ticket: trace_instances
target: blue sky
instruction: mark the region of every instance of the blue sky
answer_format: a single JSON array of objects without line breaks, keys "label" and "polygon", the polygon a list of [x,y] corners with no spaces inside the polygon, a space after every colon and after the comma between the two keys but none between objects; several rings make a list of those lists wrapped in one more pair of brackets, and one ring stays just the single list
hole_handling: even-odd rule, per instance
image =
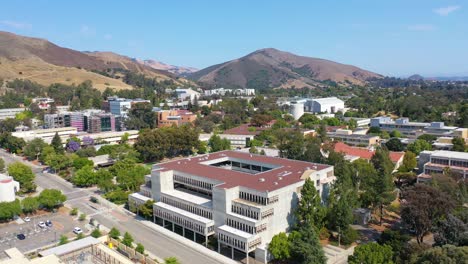
[{"label": "blue sky", "polygon": [[468,75],[468,1],[434,0],[340,0],[317,1],[309,0],[270,1],[264,0],[208,1],[152,0],[114,1],[106,0],[46,1],[40,0],[28,1],[2,1],[0,20],[0,30],[13,32],[23,35],[45,38],[59,45],[79,50],[112,51],[132,57],[157,60],[172,64],[202,68],[242,56],[261,48],[272,47],[301,55],[328,59],[357,66],[391,76],[406,76],[417,72],[425,76],[443,76]]}]

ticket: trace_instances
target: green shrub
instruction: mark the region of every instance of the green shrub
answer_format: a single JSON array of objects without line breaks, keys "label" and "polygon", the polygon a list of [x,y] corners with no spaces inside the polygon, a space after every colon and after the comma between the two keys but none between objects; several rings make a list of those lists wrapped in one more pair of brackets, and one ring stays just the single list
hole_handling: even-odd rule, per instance
[{"label": "green shrub", "polygon": [[341,238],[341,243],[347,245],[351,244],[352,243],[357,240],[359,236],[357,231],[350,227],[349,227],[342,233]]},{"label": "green shrub", "polygon": [[325,227],[323,227],[320,229],[319,236],[320,240],[325,240],[329,239],[330,235],[330,234],[329,230]]},{"label": "green shrub", "polygon": [[78,214],[78,208],[72,208],[71,212],[70,210],[70,215],[73,216],[79,215]]}]

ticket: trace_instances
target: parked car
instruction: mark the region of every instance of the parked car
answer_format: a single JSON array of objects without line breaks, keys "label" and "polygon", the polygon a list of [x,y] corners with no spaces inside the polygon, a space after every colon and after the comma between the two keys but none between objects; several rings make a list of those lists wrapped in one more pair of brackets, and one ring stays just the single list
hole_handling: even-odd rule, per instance
[{"label": "parked car", "polygon": [[39,227],[41,228],[45,228],[46,226],[46,224],[42,221],[41,220],[38,224]]},{"label": "parked car", "polygon": [[95,196],[91,196],[90,199],[91,202],[95,203],[99,203],[99,201]]},{"label": "parked car", "polygon": [[29,217],[25,217],[24,219],[23,217],[23,221],[28,222],[32,221],[31,220]]},{"label": "parked car", "polygon": [[79,234],[83,233],[82,229],[78,227],[76,227],[73,229],[73,233],[78,234]]},{"label": "parked car", "polygon": [[45,223],[47,227],[52,227],[53,225],[51,221],[49,220],[48,219]]},{"label": "parked car", "polygon": [[17,237],[19,240],[23,240],[27,237],[23,234],[21,233],[17,235]]}]

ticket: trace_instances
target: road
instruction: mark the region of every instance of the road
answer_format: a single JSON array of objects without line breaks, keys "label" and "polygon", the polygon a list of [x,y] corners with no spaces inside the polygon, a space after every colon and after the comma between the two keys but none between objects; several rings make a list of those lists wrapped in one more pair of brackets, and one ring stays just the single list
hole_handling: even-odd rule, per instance
[{"label": "road", "polygon": [[67,204],[77,208],[93,218],[103,225],[110,228],[115,227],[121,231],[121,233],[128,232],[135,238],[135,241],[143,244],[147,250],[162,259],[169,257],[174,256],[182,263],[205,264],[215,264],[222,263],[209,256],[195,250],[146,226],[133,217],[125,214],[120,209],[110,209],[116,206],[112,206],[107,204],[96,205],[89,202],[89,197],[96,194],[92,190],[76,188],[70,183],[61,178],[55,174],[43,173],[41,168],[29,162],[25,161],[20,157],[8,153],[0,148],[0,157],[4,159],[6,164],[18,161],[25,163],[32,167],[33,171],[36,175],[36,184],[43,189],[48,189],[52,188],[61,190],[67,197]]}]

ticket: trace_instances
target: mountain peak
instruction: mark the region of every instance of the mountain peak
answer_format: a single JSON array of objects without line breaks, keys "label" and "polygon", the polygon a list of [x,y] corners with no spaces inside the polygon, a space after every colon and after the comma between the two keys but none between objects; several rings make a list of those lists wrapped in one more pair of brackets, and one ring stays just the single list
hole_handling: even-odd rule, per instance
[{"label": "mountain peak", "polygon": [[219,87],[234,88],[272,89],[277,88],[310,88],[322,86],[324,81],[329,80],[345,84],[360,84],[365,83],[368,78],[379,78],[383,76],[369,71],[367,71],[351,65],[347,65],[327,60],[296,55],[292,53],[283,51],[273,48],[264,48],[255,51],[240,58],[203,69],[189,76],[191,78],[211,86]]}]

